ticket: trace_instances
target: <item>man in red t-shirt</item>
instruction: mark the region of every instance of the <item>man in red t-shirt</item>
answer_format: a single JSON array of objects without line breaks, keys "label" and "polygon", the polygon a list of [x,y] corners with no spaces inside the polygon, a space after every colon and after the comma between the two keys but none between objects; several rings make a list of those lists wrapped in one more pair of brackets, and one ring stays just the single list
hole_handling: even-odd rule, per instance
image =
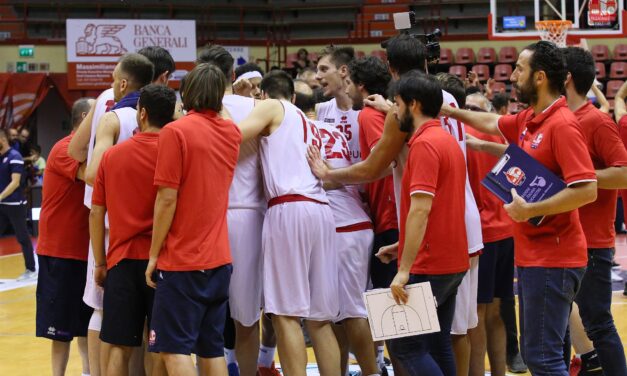
[{"label": "man in red t-shirt", "polygon": [[[375,94],[385,96],[391,77],[386,65],[378,58],[373,56],[351,61],[348,66],[350,76],[347,80],[346,92],[352,101],[354,110],[361,110],[358,114],[360,151],[363,159],[367,158],[378,142],[382,134],[386,114],[364,105],[364,100]],[[398,226],[393,178],[390,169],[386,176],[365,185],[365,194],[375,229],[375,234],[369,272],[373,288],[388,288],[397,270],[396,263],[383,264],[375,254],[383,247],[398,243]],[[383,343],[377,342],[377,361],[380,368],[385,367]]]},{"label": "man in red t-shirt", "polygon": [[[515,115],[501,116],[495,114],[474,112],[443,106],[442,112],[474,127],[481,132],[497,135],[501,133],[509,143],[515,143],[550,170],[565,181],[568,187],[550,198],[533,203],[527,203],[512,189],[513,201],[504,207],[514,222],[514,237],[516,244],[515,262],[518,267],[518,279],[523,355],[532,374],[550,374],[568,376],[568,371],[564,359],[563,346],[571,305],[578,290],[587,262],[586,242],[576,209],[595,200],[597,188],[595,172],[589,156],[585,140],[577,120],[567,107],[565,98],[560,97],[566,78],[566,72],[563,55],[555,45],[549,42],[542,41],[530,45],[521,52],[511,79],[521,101],[530,104],[529,108]],[[537,216],[547,216],[540,226],[531,225],[527,220]]]},{"label": "man in red t-shirt", "polygon": [[[618,132],[616,125],[609,116],[599,110],[587,99],[586,95],[595,80],[596,73],[592,54],[582,48],[568,47],[563,50],[569,75],[565,86],[568,105],[579,121],[588,146],[589,153],[596,171],[598,191],[596,201],[579,208],[580,219],[587,242],[588,254],[588,264],[576,301],[585,331],[584,334],[580,325],[571,325],[572,340],[576,353],[581,354],[581,372],[589,371],[601,367],[606,375],[627,375],[627,366],[622,343],[615,326],[611,312],[612,286],[610,278],[615,240],[614,222],[616,213],[617,194],[615,189],[627,187],[627,153]],[[592,341],[593,348],[585,338],[585,332]]]},{"label": "man in red t-shirt", "polygon": [[[116,374],[125,374],[128,369],[133,347],[141,347],[143,340],[144,326],[146,321],[150,324],[154,294],[154,290],[146,285],[144,275],[148,261],[151,238],[154,204],[157,190],[153,183],[157,154],[157,144],[160,129],[172,120],[176,101],[175,91],[165,86],[152,84],[141,89],[137,107],[137,121],[140,131],[127,141],[116,145],[106,151],[99,166],[94,186],[90,219],[90,233],[96,265],[95,282],[104,288],[103,319],[100,339],[111,345],[106,369]],[[105,213],[109,218],[109,250],[105,253]],[[120,187],[126,188],[120,193]]]},{"label": "man in red t-shirt", "polygon": [[[170,375],[194,376],[198,373],[190,355],[196,353],[202,375],[226,375],[227,371],[223,350],[223,335],[230,278],[232,269],[226,221],[229,188],[232,181],[242,138],[240,131],[233,122],[220,117],[226,77],[215,65],[203,63],[196,66],[186,77],[183,102],[188,114],[164,127],[160,133],[154,183],[158,188],[154,210],[152,241],[149,261],[145,274],[147,285],[156,288],[148,343],[150,352],[161,352]],[[158,269],[156,284],[153,280],[153,272]]]},{"label": "man in red t-shirt", "polygon": [[52,375],[61,375],[65,374],[72,339],[77,336],[83,367],[83,373],[89,374],[89,363],[87,357],[87,328],[93,310],[84,303],[82,297],[86,279],[89,236],[88,209],[83,205],[85,165],[74,160],[67,154],[68,146],[76,129],[91,107],[91,100],[83,98],[75,102],[72,108],[73,133],[55,144],[49,154],[43,185],[43,198],[39,226],[39,236],[37,248],[39,271],[37,289],[36,336],[52,339]]},{"label": "man in red t-shirt", "polygon": [[393,297],[398,304],[405,304],[408,298],[404,288],[407,283],[429,282],[438,306],[437,311],[441,331],[437,333],[390,340],[390,350],[402,363],[404,368],[410,375],[425,374],[455,374],[455,363],[452,351],[450,332],[454,314],[457,289],[469,267],[468,247],[465,224],[465,191],[466,171],[465,158],[455,139],[441,127],[438,115],[443,99],[440,85],[435,79],[417,71],[411,71],[401,77],[396,86],[397,115],[402,130],[410,134],[408,156],[401,186],[400,219],[400,234],[398,254],[398,272],[390,285]]},{"label": "man in red t-shirt", "polygon": [[[485,356],[487,351],[489,357],[491,374],[504,375],[506,371],[506,342],[505,327],[500,313],[502,299],[513,299],[514,255],[513,223],[503,208],[502,201],[482,185],[481,181],[497,162],[498,158],[485,152],[475,151],[472,147],[484,145],[483,141],[505,144],[501,136],[484,134],[468,126],[466,133],[471,136],[468,141],[467,160],[469,179],[480,213],[484,248],[479,258],[477,297],[478,325],[470,332],[471,350],[470,369],[472,374],[485,374]],[[471,111],[491,112],[492,106],[489,100],[479,92],[466,96],[465,108]]]}]

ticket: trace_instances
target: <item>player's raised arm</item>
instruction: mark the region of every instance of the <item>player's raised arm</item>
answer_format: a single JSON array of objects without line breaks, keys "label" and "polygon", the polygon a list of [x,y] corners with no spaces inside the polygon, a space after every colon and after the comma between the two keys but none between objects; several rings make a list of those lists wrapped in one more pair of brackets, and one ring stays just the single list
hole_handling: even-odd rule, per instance
[{"label": "player's raised arm", "polygon": [[68,149],[68,155],[79,162],[85,162],[87,158],[89,142],[91,134],[91,126],[95,110],[95,101],[92,101],[90,110],[84,117],[71,140]]},{"label": "player's raised arm", "polygon": [[467,125],[469,125],[478,130],[486,134],[499,135],[498,122],[500,115],[487,112],[476,112],[454,108],[444,103],[441,110],[442,115],[451,117],[460,121]]},{"label": "player's raised arm", "polygon": [[381,178],[383,174],[389,171],[388,168],[400,152],[407,137],[407,134],[399,129],[398,122],[394,111],[389,111],[386,117],[383,133],[381,138],[366,160],[357,163],[347,168],[336,169],[332,170],[327,168],[321,160],[320,154],[311,148],[308,154],[308,161],[314,174],[323,180],[327,181],[331,181],[343,184],[357,184],[370,182]]},{"label": "player's raised arm", "polygon": [[246,119],[237,124],[242,134],[243,142],[253,138],[261,134],[266,134],[270,127],[271,128],[280,125],[283,117],[284,110],[282,105],[279,100],[267,99],[266,100],[257,102],[254,108]]}]

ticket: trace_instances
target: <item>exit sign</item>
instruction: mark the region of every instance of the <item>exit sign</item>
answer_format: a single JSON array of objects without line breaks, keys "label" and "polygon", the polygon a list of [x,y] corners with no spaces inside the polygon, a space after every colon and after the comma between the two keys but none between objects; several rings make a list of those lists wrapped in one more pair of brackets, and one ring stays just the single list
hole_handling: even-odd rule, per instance
[{"label": "exit sign", "polygon": [[16,65],[16,72],[19,73],[24,73],[28,72],[28,66],[26,62],[17,62]]},{"label": "exit sign", "polygon": [[20,45],[19,47],[18,45],[19,57],[34,57],[34,45]]}]

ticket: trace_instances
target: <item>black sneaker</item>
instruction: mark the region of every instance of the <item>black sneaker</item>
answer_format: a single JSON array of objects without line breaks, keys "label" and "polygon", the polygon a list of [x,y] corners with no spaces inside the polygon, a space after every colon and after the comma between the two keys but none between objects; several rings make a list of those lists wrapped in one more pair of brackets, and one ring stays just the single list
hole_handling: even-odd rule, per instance
[{"label": "black sneaker", "polygon": [[519,352],[515,356],[511,357],[507,356],[507,367],[509,372],[516,373],[526,373],[528,370],[528,368],[524,362]]}]

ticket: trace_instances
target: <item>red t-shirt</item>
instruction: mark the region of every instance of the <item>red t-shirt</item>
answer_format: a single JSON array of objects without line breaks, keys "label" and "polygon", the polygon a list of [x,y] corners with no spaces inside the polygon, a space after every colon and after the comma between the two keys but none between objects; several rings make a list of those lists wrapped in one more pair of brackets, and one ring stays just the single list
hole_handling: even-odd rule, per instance
[{"label": "red t-shirt", "polygon": [[[396,212],[396,205],[394,191],[393,178],[391,174],[383,178],[365,185],[365,192],[368,204],[371,211],[371,215],[375,228],[375,233],[378,234],[391,229],[398,229],[398,222]],[[359,139],[362,158],[364,160],[369,156],[371,151],[379,141],[382,135],[386,115],[366,105],[358,115],[359,129],[360,134]]]},{"label": "red t-shirt", "polygon": [[[497,162],[498,158],[486,152],[477,152],[468,147],[467,152],[467,158],[469,181],[480,213],[483,239],[484,242],[496,242],[513,236],[513,222],[503,207],[503,202],[480,183]],[[466,127],[466,133],[480,139],[501,144],[505,143],[502,137],[493,135],[488,135],[480,132],[471,127]]]},{"label": "red t-shirt", "polygon": [[[625,147],[627,148],[627,116],[622,116],[618,123],[620,136]],[[619,191],[622,197],[624,216],[625,220],[627,221],[627,188]]]},{"label": "red t-shirt", "polygon": [[[508,142],[517,144],[521,148],[570,185],[574,183],[597,180],[587,149],[586,143],[579,124],[574,115],[567,107],[565,97],[560,97],[557,101],[536,116],[531,107],[515,115],[507,115],[500,117],[498,127]],[[577,209],[545,218],[539,227],[526,222],[514,224],[514,236],[516,244],[515,261],[517,266],[528,267],[582,267],[587,265],[587,247]]]},{"label": "red t-shirt", "polygon": [[406,233],[413,230],[405,228],[411,204],[411,195],[418,193],[424,193],[434,196],[423,241],[411,269],[411,274],[449,274],[463,272],[469,269],[469,258],[465,222],[465,191],[466,169],[464,156],[455,139],[442,128],[439,120],[431,120],[420,127],[410,139],[408,156],[401,184],[399,255],[399,265],[402,255]]},{"label": "red t-shirt", "polygon": [[107,254],[107,269],[111,268],[124,259],[147,260],[149,255],[152,233],[154,206],[157,190],[153,183],[157,153],[158,133],[138,133],[130,139],[112,147],[104,153],[101,161],[93,188],[92,204],[106,207],[109,220],[109,248]]},{"label": "red t-shirt", "polygon": [[190,111],[186,116],[169,124],[160,132],[157,163],[154,181],[155,185],[178,190],[178,199],[174,218],[158,260],[158,268],[167,271],[190,271],[216,268],[231,262],[226,216],[228,201],[228,193],[237,161],[242,136],[239,130],[232,121],[223,119],[214,111],[200,112]]},{"label": "red t-shirt", "polygon": [[[580,123],[582,131],[586,139],[590,155],[595,169],[602,169],[627,165],[627,153],[620,137],[617,126],[608,115],[600,111],[588,101],[574,113]],[[588,248],[609,248],[614,247],[615,239],[615,233],[614,224],[616,212],[617,192],[613,190],[598,189],[598,193],[596,201],[579,208],[579,216],[586,239]]]},{"label": "red t-shirt", "polygon": [[84,182],[77,180],[76,175],[81,164],[68,155],[68,146],[73,135],[69,135],[56,143],[50,152],[45,170],[43,182],[43,196],[39,224],[39,236],[37,248],[37,253],[41,255],[86,261],[88,257],[89,241],[89,209],[83,205],[84,189]]}]

